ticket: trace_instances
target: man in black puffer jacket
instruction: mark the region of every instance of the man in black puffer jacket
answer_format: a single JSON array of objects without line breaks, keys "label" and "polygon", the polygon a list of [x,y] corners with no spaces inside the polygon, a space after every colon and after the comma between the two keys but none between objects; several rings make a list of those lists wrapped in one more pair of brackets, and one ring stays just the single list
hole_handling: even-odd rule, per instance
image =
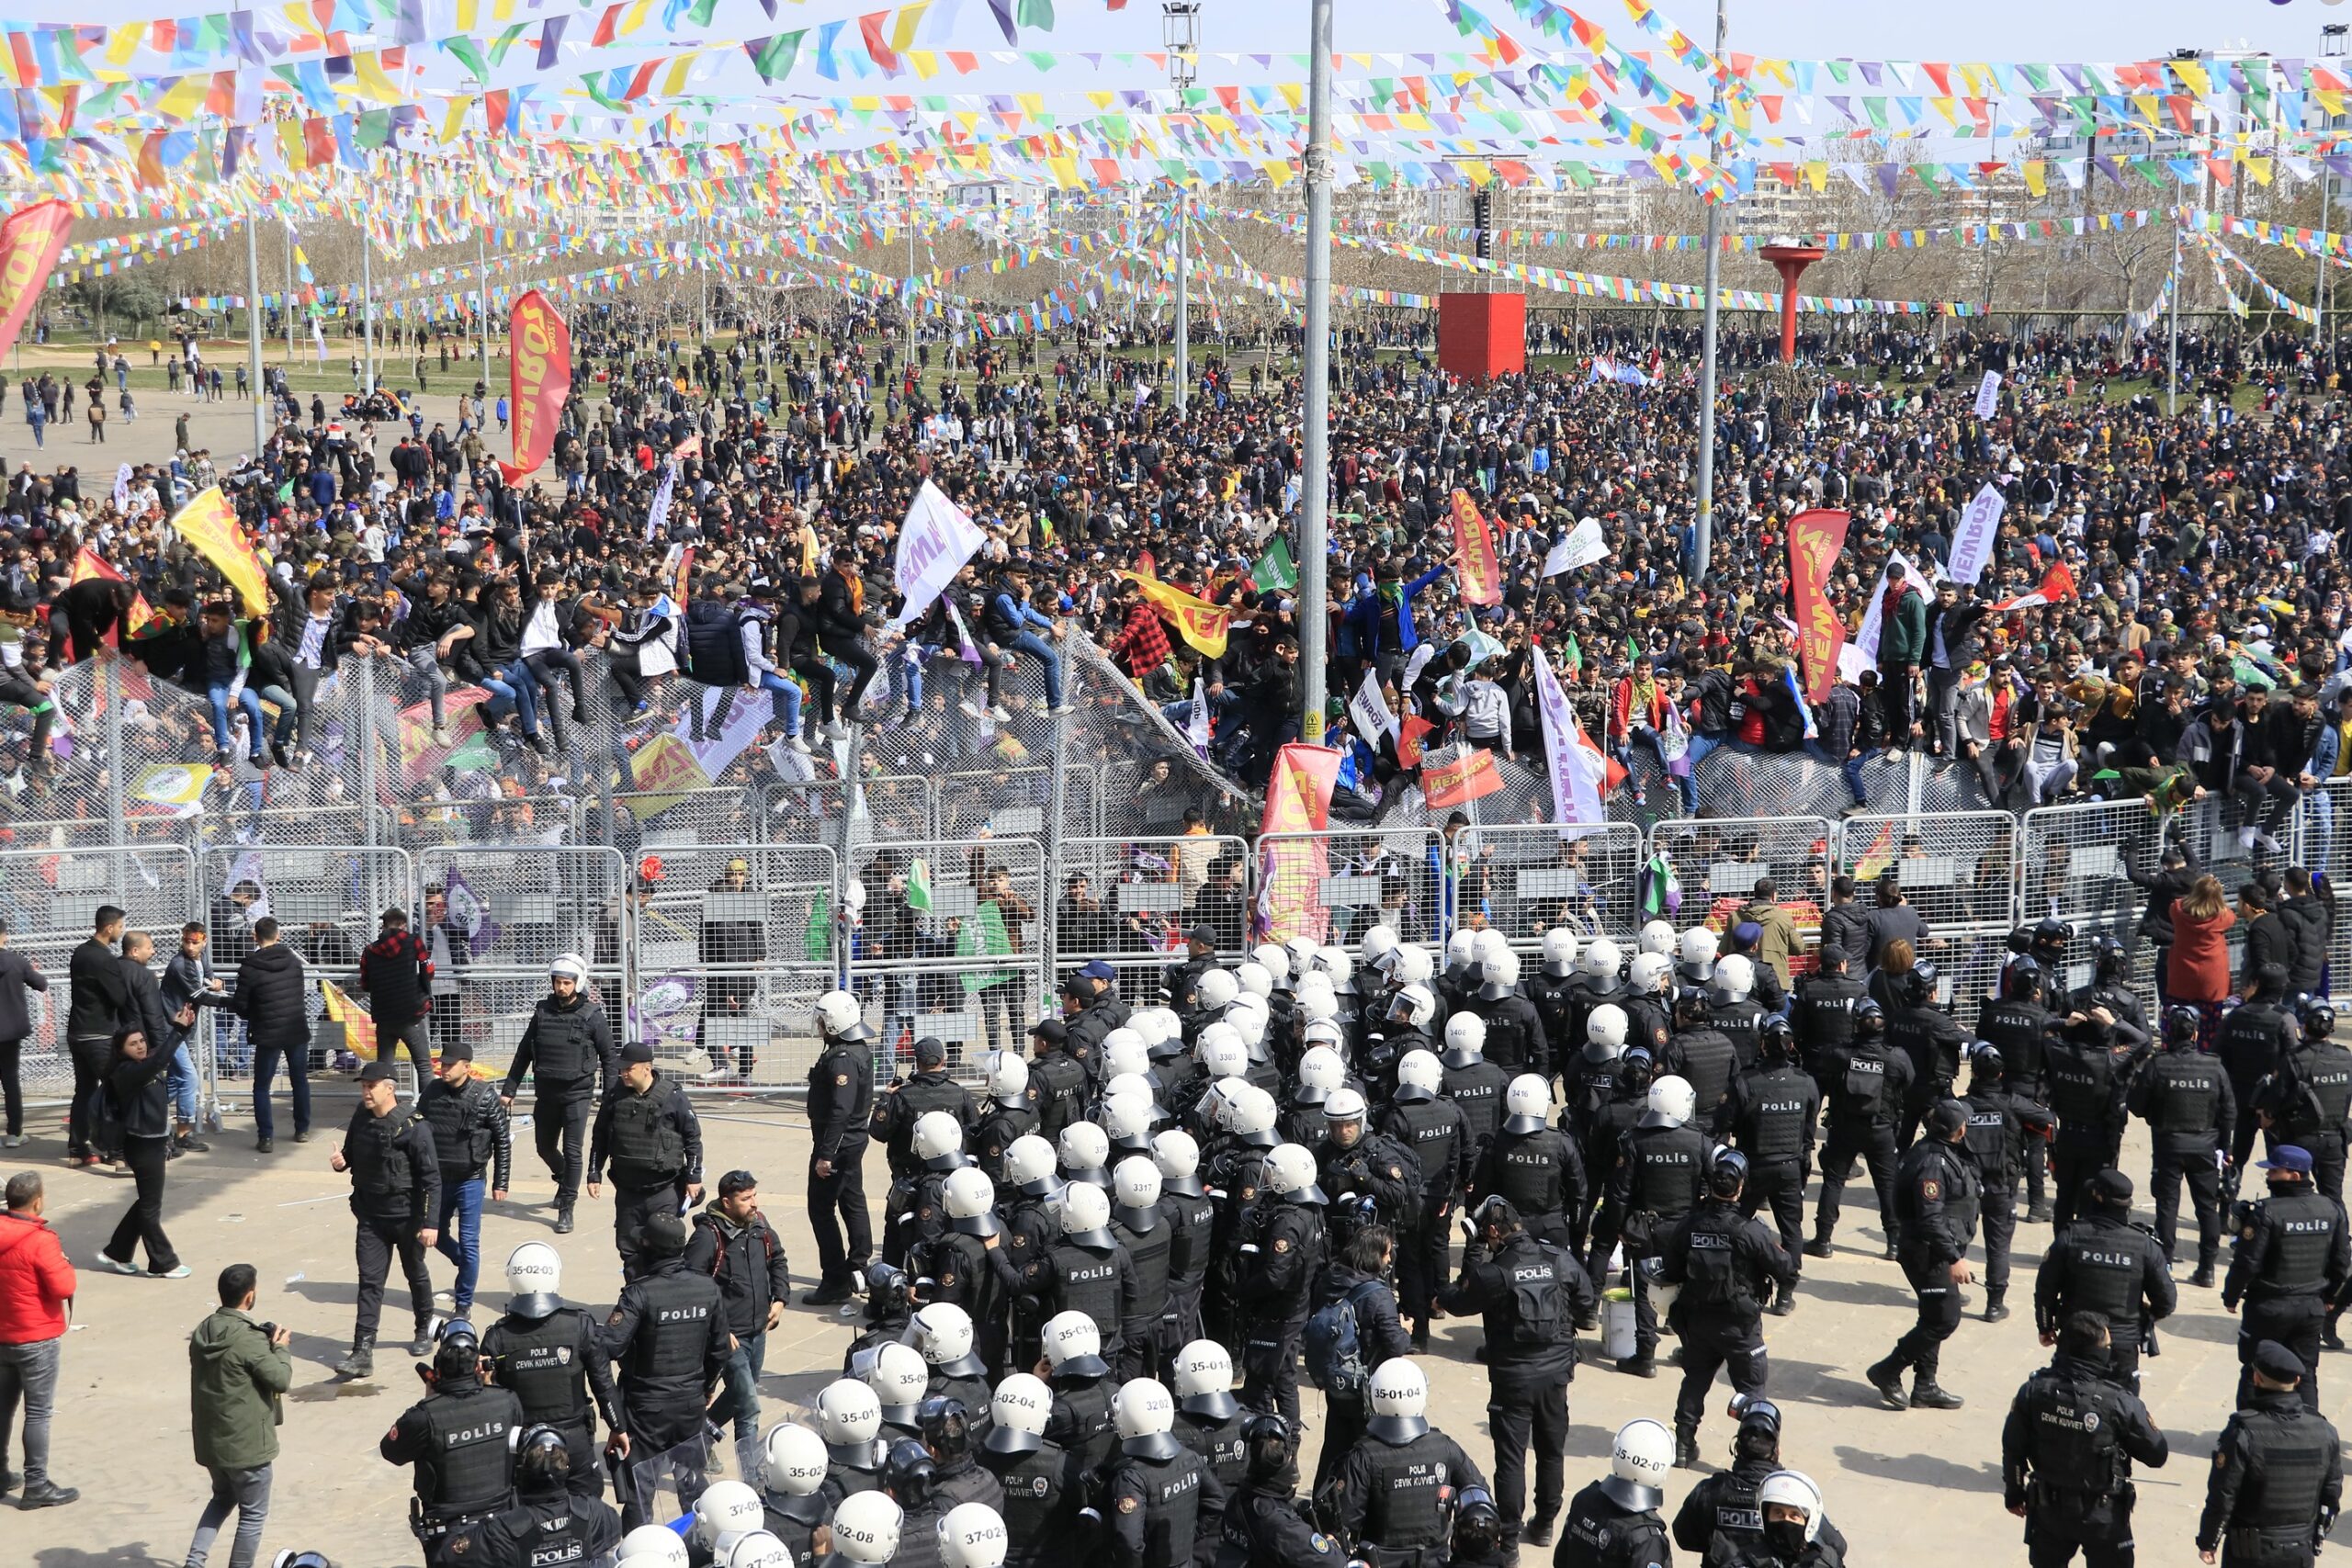
[{"label": "man in black puffer jacket", "polygon": [[2278,910],[2294,940],[2288,965],[2290,995],[2319,994],[2335,921],[2327,902],[2314,892],[2312,874],[2306,866],[2288,866],[2283,876],[2284,897]]},{"label": "man in black puffer jacket", "polygon": [[311,1030],[305,1004],[308,981],[300,957],[279,941],[279,924],[274,917],[265,917],[253,924],[254,950],[240,964],[236,985],[226,1007],[245,1021],[254,1052],[254,1113],[259,1152],[274,1149],[274,1128],[268,1096],[278,1057],[283,1054],[291,1083],[297,1143],[310,1140],[311,1110],[307,1058]]},{"label": "man in black puffer jacket", "polygon": [[556,1232],[566,1235],[573,1229],[573,1210],[581,1182],[583,1139],[596,1103],[617,1083],[618,1070],[610,1024],[599,1003],[588,994],[586,967],[575,955],[564,954],[550,964],[550,994],[539,1001],[519,1042],[502,1089],[502,1099],[510,1107],[526,1070],[533,1074],[535,1142],[539,1156],[558,1183]]}]

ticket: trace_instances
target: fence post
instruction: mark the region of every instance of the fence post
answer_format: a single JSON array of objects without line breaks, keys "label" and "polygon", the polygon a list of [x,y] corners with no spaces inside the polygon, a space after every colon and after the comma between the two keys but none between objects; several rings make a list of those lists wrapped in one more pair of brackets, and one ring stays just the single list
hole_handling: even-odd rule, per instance
[{"label": "fence post", "polygon": [[[99,667],[105,711],[104,726],[108,786],[108,803],[113,840],[118,845],[128,843],[121,716],[121,694],[119,671],[115,658],[102,649]],[[118,859],[116,874],[119,879],[120,868]]]},{"label": "fence post", "polygon": [[1067,781],[1066,716],[1054,716],[1052,722],[1053,737],[1049,804],[1046,831],[1046,866],[1039,917],[1042,927],[1045,997],[1032,998],[1032,1007],[1050,1011],[1058,990],[1058,948],[1057,892],[1062,881],[1065,795]]},{"label": "fence post", "polygon": [[854,933],[853,915],[845,897],[850,869],[854,864],[854,818],[860,795],[859,782],[863,726],[850,723],[841,762],[842,803],[838,871],[833,894],[833,921],[837,935],[832,954],[837,988],[850,989],[851,946]]},{"label": "fence post", "polygon": [[364,846],[372,851],[378,843],[376,817],[379,796],[378,775],[379,738],[376,722],[374,668],[372,660],[358,660],[358,698],[361,740],[359,748],[360,783],[363,806]]}]

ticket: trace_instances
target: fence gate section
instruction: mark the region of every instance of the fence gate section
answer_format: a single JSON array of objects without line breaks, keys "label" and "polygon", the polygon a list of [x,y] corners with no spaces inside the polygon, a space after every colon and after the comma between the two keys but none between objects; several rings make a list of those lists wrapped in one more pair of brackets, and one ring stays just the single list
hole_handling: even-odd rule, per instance
[{"label": "fence gate section", "polygon": [[[1624,942],[1639,929],[1638,876],[1648,852],[1639,828],[1628,823],[1587,827],[1523,824],[1476,825],[1457,834],[1449,856],[1449,871],[1461,890],[1456,903],[1464,919],[1475,914],[1508,938],[1514,950],[1527,956],[1540,953],[1544,932],[1564,925],[1584,938],[1605,935]],[[1532,965],[1522,964],[1523,975],[1533,976]]]},{"label": "fence gate section", "polygon": [[1050,917],[1045,847],[1033,838],[994,837],[980,840],[868,842],[853,845],[846,874],[865,890],[863,921],[850,965],[850,983],[877,1031],[876,1068],[886,1078],[910,1062],[911,1041],[930,1034],[946,1043],[951,1065],[968,1078],[980,1051],[995,1048],[1026,1051],[1026,1031],[1046,1003],[1044,920]]},{"label": "fence gate section", "polygon": [[1251,863],[1247,843],[1237,836],[1197,835],[1065,838],[1059,847],[1058,882],[1053,905],[1056,978],[1092,962],[1105,962],[1117,971],[1120,996],[1133,1006],[1155,1002],[1164,970],[1184,960],[1187,933],[1204,929],[1221,956],[1230,963],[1248,945]]},{"label": "fence gate section", "polygon": [[1260,840],[1255,902],[1257,940],[1281,942],[1300,936],[1356,951],[1374,926],[1385,926],[1407,943],[1442,944],[1450,931],[1449,880],[1442,874],[1443,839],[1438,831],[1420,828],[1381,829],[1263,835]]},{"label": "fence gate section", "polygon": [[[1826,818],[1799,816],[1776,818],[1679,819],[1656,823],[1651,837],[1653,855],[1663,855],[1675,868],[1681,888],[1680,912],[1670,918],[1679,930],[1701,923],[1720,932],[1732,924],[1739,908],[1753,898],[1759,881],[1771,882],[1776,902],[1788,910],[1807,942],[1816,942],[1821,911],[1827,904],[1832,825]],[[1792,973],[1809,973],[1816,961],[1809,953],[1791,961]]]},{"label": "fence gate section", "polygon": [[48,991],[29,993],[32,1032],[19,1051],[19,1081],[26,1098],[35,1102],[70,1100],[74,1077],[64,1040],[69,1000],[68,966],[72,949],[92,937],[96,909],[109,904],[126,910],[126,930],[151,933],[162,956],[176,949],[181,927],[196,906],[196,875],[190,852],[173,844],[139,848],[11,849],[0,852],[0,919],[6,919],[10,948],[24,954],[51,983]]}]

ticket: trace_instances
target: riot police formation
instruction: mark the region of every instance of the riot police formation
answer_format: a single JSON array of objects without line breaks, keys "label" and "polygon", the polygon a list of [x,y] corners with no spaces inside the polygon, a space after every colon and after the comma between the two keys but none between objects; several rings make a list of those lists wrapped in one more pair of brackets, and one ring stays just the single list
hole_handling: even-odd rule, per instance
[{"label": "riot police formation", "polygon": [[411,1524],[430,1568],[440,1568],[467,1560],[459,1547],[476,1525],[513,1505],[514,1448],[526,1425],[521,1403],[510,1390],[484,1385],[481,1377],[481,1348],[470,1326],[458,1320],[445,1327],[432,1347],[432,1367],[420,1369],[429,1387],[428,1396],[404,1412],[380,1441],[383,1459],[414,1467]]},{"label": "riot police formation", "polygon": [[2198,1229],[2197,1264],[2191,1283],[2204,1289],[2213,1285],[2220,1244],[2223,1164],[2238,1116],[2232,1082],[2221,1064],[2197,1051],[2199,1018],[2193,1008],[2167,1008],[2163,1020],[2165,1049],[2138,1072],[2127,1094],[2127,1107],[2149,1123],[2154,1148],[2150,1185],[2154,1205],[2156,1235],[2167,1264],[2177,1256],[2180,1188],[2186,1181]]},{"label": "riot police formation", "polygon": [[1719,1370],[1726,1375],[1737,1395],[1757,1396],[1766,1392],[1768,1361],[1761,1331],[1761,1314],[1776,1294],[1793,1291],[1797,1276],[1794,1262],[1770,1231],[1740,1207],[1750,1168],[1747,1156],[1736,1149],[1715,1151],[1706,1168],[1703,1197],[1661,1237],[1656,1260],[1659,1280],[1678,1288],[1668,1319],[1681,1344],[1683,1377],[1675,1409],[1677,1464],[1694,1467],[1698,1461],[1697,1435],[1707,1394]]}]

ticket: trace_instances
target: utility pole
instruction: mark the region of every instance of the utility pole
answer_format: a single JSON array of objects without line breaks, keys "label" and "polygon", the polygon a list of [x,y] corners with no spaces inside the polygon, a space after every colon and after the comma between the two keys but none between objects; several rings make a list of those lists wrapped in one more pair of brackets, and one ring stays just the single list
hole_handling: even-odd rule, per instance
[{"label": "utility pole", "polygon": [[2169,321],[2167,417],[2177,414],[2177,388],[2180,273],[2182,237],[2180,227],[2177,220],[2169,284]]},{"label": "utility pole", "polygon": [[488,296],[488,276],[486,260],[486,234],[478,224],[477,232],[477,300],[481,344],[479,381],[487,389],[490,378],[490,305]]},{"label": "utility pole", "polygon": [[285,265],[284,312],[287,345],[287,367],[289,374],[295,352],[295,330],[293,313],[296,291],[296,276],[292,259],[293,246],[292,233],[290,228],[282,231]]},{"label": "utility pole", "polygon": [[[1693,551],[1693,586],[1704,581],[1711,567],[1713,463],[1716,432],[1716,367],[1719,327],[1720,226],[1724,201],[1709,202],[1705,215],[1704,295],[1702,305],[1702,347],[1699,378],[1700,428]],[[1711,161],[1719,168],[1724,143],[1721,124],[1724,107],[1720,84],[1712,98],[1716,129],[1710,146]],[[1727,29],[1726,0],[1716,0],[1714,54],[1719,62],[1723,60]]]},{"label": "utility pole", "polygon": [[1304,158],[1306,212],[1303,387],[1304,454],[1301,527],[1297,563],[1302,706],[1300,735],[1306,744],[1322,745],[1325,734],[1328,545],[1329,331],[1333,161],[1331,136],[1333,0],[1311,0],[1309,134]]},{"label": "utility pole", "polygon": [[915,299],[917,258],[916,247],[914,174],[910,168],[908,175],[906,210],[908,250],[908,273],[904,305],[907,332],[906,365],[909,377],[915,375],[916,347]]},{"label": "utility pole", "polygon": [[372,286],[372,240],[364,222],[359,226],[363,257],[362,320],[363,329],[363,396],[372,394],[375,383],[373,325],[374,303]]},{"label": "utility pole", "polygon": [[[2326,307],[2333,289],[2328,260],[2324,253],[2314,256],[2313,345],[2324,352]],[[2330,114],[2324,120],[2319,152],[2320,184],[2322,199],[2320,230],[2327,232],[2333,179],[2325,161],[2334,152],[2333,136],[2336,117]],[[2352,35],[2352,24],[2335,23],[2323,26],[2322,58],[2342,60],[2347,52],[2347,37]],[[2321,365],[2321,384],[2325,384],[2327,366]]]},{"label": "utility pole", "polygon": [[[1183,93],[1197,83],[1200,0],[1162,0],[1163,42],[1167,51],[1170,84],[1179,100],[1173,107],[1182,110]],[[1175,193],[1178,223],[1174,332],[1175,406],[1180,420],[1187,413],[1189,396],[1189,191],[1181,181]]]},{"label": "utility pole", "polygon": [[247,223],[248,344],[250,381],[255,462],[259,462],[267,436],[265,396],[262,384],[262,335],[257,239],[261,213],[257,207]]}]

